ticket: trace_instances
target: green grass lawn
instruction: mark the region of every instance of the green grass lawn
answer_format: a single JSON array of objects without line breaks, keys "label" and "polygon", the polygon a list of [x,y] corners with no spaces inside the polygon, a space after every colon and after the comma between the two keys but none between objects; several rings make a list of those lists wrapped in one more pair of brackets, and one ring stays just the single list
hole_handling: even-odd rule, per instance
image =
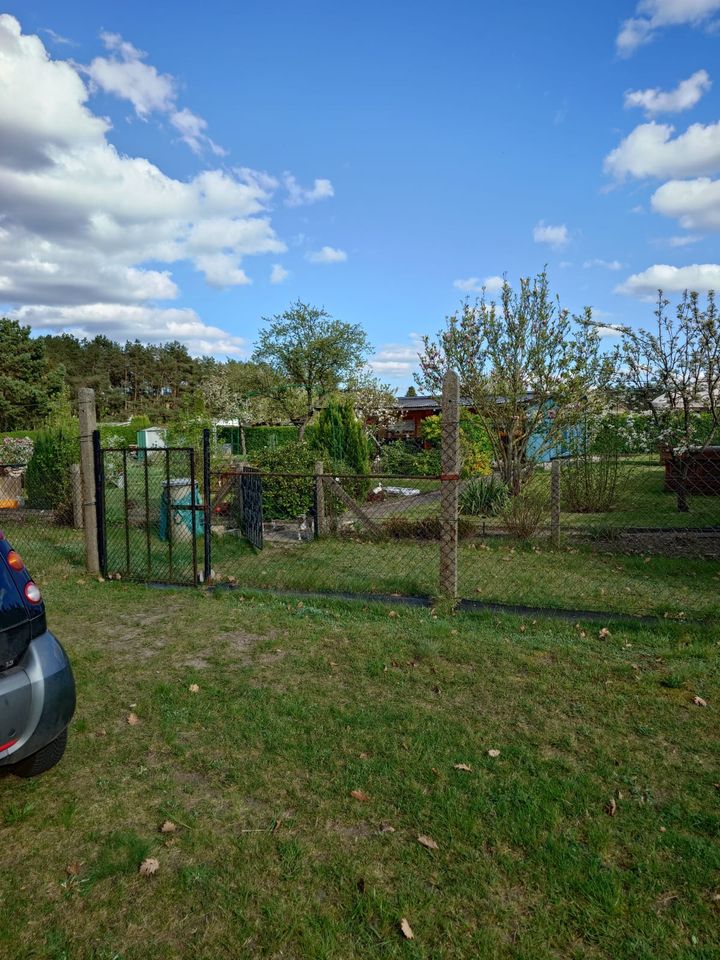
[{"label": "green grass lawn", "polygon": [[[15,960],[218,960],[222,958],[466,958],[470,960],[665,960],[709,960],[720,952],[720,819],[717,763],[718,631],[685,625],[616,626],[601,640],[597,625],[561,624],[509,617],[445,616],[425,610],[245,597],[239,592],[157,591],[125,583],[103,583],[48,567],[43,585],[51,623],[73,656],[79,699],[66,757],[56,770],[32,782],[0,777],[0,895],[0,956]],[[159,872],[143,878],[137,870],[146,857],[158,858]],[[399,930],[404,917],[415,933],[411,942]],[[158,831],[167,818],[178,827],[173,834]],[[421,846],[419,836],[431,837],[438,849]]]},{"label": "green grass lawn", "polygon": [[[713,560],[604,554],[573,546],[554,549],[545,545],[523,545],[495,537],[482,542],[461,544],[459,552],[458,596],[469,599],[550,607],[676,617],[717,619],[720,612],[720,564]],[[258,553],[244,539],[227,535],[213,541],[213,569],[221,579],[233,578],[240,586],[274,590],[284,589],[433,596],[438,593],[439,549],[438,543],[404,540],[373,543],[331,538],[308,543],[281,545],[269,543]]]}]

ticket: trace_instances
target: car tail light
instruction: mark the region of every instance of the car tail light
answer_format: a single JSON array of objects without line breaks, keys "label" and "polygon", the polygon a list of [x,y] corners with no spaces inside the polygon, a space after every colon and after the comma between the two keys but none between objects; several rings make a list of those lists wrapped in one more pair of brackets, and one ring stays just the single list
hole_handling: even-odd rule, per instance
[{"label": "car tail light", "polygon": [[6,555],[6,561],[13,571],[19,572],[23,570],[25,565],[20,555],[16,551],[12,550]]},{"label": "car tail light", "polygon": [[27,601],[33,604],[39,604],[42,600],[41,592],[38,586],[31,580],[25,584],[24,590],[24,594]]}]

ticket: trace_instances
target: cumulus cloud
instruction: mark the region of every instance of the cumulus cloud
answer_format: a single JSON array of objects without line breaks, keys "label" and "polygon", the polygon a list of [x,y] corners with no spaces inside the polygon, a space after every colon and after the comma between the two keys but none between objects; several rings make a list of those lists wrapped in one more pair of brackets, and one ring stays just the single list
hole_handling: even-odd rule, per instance
[{"label": "cumulus cloud", "polygon": [[720,230],[720,181],[704,177],[688,181],[672,180],[660,186],[651,197],[651,206],[655,212],[677,219],[682,227],[689,230]]},{"label": "cumulus cloud", "polygon": [[617,292],[631,295],[644,299],[653,299],[660,288],[666,293],[677,293],[686,290],[691,290],[701,293],[711,290],[720,290],[720,264],[697,264],[681,267],[664,264],[656,264],[641,272],[630,276],[617,288]]},{"label": "cumulus cloud", "polygon": [[279,264],[273,264],[270,276],[270,284],[277,285],[282,283],[290,276],[289,271]]},{"label": "cumulus cloud", "polygon": [[620,261],[616,260],[609,261],[601,258],[595,258],[584,261],[583,266],[585,269],[596,268],[601,268],[616,271],[622,269],[623,265]]},{"label": "cumulus cloud", "polygon": [[243,338],[231,335],[220,328],[205,324],[191,308],[158,308],[145,305],[126,305],[99,303],[70,307],[48,306],[23,306],[15,315],[20,322],[31,326],[37,330],[63,330],[81,337],[91,338],[101,334],[120,340],[132,339],[158,343],[176,339],[184,343],[194,355],[246,355],[247,343]]},{"label": "cumulus cloud", "polygon": [[504,281],[502,277],[497,275],[493,275],[482,279],[476,277],[472,277],[465,279],[458,279],[453,282],[453,287],[466,293],[474,292],[479,294],[483,289],[490,294],[499,292],[502,288]]},{"label": "cumulus cloud", "polygon": [[109,56],[94,58],[88,66],[79,68],[89,77],[92,90],[101,90],[131,103],[137,116],[146,121],[152,113],[166,114],[181,138],[198,155],[207,147],[216,155],[223,156],[227,153],[206,134],[207,122],[186,108],[179,109],[177,105],[177,82],[171,74],[160,74],[155,67],[145,62],[147,53],[138,49],[118,33],[102,32],[101,37]]},{"label": "cumulus cloud", "polygon": [[564,247],[569,241],[569,235],[568,228],[564,225],[549,225],[541,221],[533,228],[533,238],[536,243],[544,243],[556,248]]},{"label": "cumulus cloud", "polygon": [[[242,263],[248,256],[283,253],[287,246],[275,233],[268,212],[278,182],[265,173],[244,168],[205,170],[186,180],[173,179],[145,158],[121,155],[108,140],[109,123],[88,108],[89,88],[70,62],[50,58],[38,36],[24,35],[15,17],[0,15],[0,305],[25,321],[47,329],[72,329],[147,340],[179,338],[196,349],[216,353],[239,352],[243,342],[204,322],[190,309],[157,305],[178,298],[179,290],[170,270],[175,263],[189,262],[215,286],[241,286],[250,282]],[[119,39],[111,41],[119,58],[133,59],[134,52]],[[160,88],[155,98],[138,99],[138,105],[163,102]]]},{"label": "cumulus cloud", "polygon": [[625,20],[622,24],[616,40],[617,51],[622,56],[629,56],[640,46],[650,42],[656,35],[658,31],[666,27],[682,25],[699,26],[709,23],[714,15],[720,10],[720,0],[639,0],[635,12],[635,16]]},{"label": "cumulus cloud", "polygon": [[626,91],[624,99],[625,108],[641,108],[650,116],[654,116],[660,113],[675,113],[690,109],[697,104],[705,92],[709,90],[712,84],[708,72],[701,68],[688,78],[680,82],[677,87],[669,91],[663,91],[658,88],[650,88],[642,90]]},{"label": "cumulus cloud", "polygon": [[673,138],[674,128],[670,125],[651,122],[637,126],[604,160],[604,171],[619,180],[630,176],[638,178],[678,178],[708,175],[720,170],[720,122],[706,125],[697,123],[692,125],[681,135]]},{"label": "cumulus cloud", "polygon": [[287,192],[286,205],[292,207],[315,203],[320,200],[334,197],[334,189],[330,179],[319,178],[315,179],[312,187],[302,187],[293,175],[286,172],[283,178],[283,182]]},{"label": "cumulus cloud", "polygon": [[420,336],[415,333],[410,333],[410,344],[385,344],[374,356],[368,364],[374,373],[394,379],[409,378],[418,365],[418,355],[422,346]]},{"label": "cumulus cloud", "polygon": [[319,251],[311,251],[306,255],[306,259],[312,263],[321,264],[327,264],[343,262],[347,261],[347,255],[345,251],[325,245]]}]

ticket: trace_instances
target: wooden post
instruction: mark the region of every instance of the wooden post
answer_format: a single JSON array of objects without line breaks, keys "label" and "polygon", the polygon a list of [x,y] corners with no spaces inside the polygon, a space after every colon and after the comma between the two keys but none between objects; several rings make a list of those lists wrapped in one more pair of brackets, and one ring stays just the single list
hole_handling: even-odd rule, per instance
[{"label": "wooden post", "polygon": [[71,464],[70,470],[72,490],[73,520],[73,527],[80,530],[83,526],[83,504],[81,480],[81,472],[79,464]]},{"label": "wooden post", "polygon": [[316,510],[315,527],[315,535],[319,538],[323,536],[327,533],[327,519],[325,514],[324,487],[324,482],[323,478],[324,470],[324,466],[322,461],[317,461],[315,465],[315,506]]},{"label": "wooden post", "polygon": [[554,547],[558,547],[560,543],[560,518],[561,514],[560,503],[561,481],[561,469],[560,460],[554,458],[551,463],[551,541]]},{"label": "wooden post", "polygon": [[460,461],[459,452],[459,413],[460,405],[458,376],[454,371],[447,371],[443,382],[442,405],[440,510],[440,592],[442,596],[454,600],[457,596],[458,529],[458,506]]},{"label": "wooden post", "polygon": [[82,501],[82,509],[87,571],[92,575],[98,575],[100,571],[98,548],[95,479],[93,444],[93,433],[97,428],[94,390],[90,388],[79,388],[78,395],[80,438],[80,462]]}]

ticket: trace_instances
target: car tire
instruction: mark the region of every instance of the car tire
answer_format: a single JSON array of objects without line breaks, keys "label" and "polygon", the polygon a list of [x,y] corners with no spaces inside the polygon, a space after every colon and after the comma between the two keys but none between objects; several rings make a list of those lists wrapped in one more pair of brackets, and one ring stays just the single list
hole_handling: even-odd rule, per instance
[{"label": "car tire", "polygon": [[67,728],[56,739],[44,747],[15,764],[9,767],[10,772],[19,777],[30,778],[37,776],[47,771],[56,765],[64,755],[67,743]]}]

